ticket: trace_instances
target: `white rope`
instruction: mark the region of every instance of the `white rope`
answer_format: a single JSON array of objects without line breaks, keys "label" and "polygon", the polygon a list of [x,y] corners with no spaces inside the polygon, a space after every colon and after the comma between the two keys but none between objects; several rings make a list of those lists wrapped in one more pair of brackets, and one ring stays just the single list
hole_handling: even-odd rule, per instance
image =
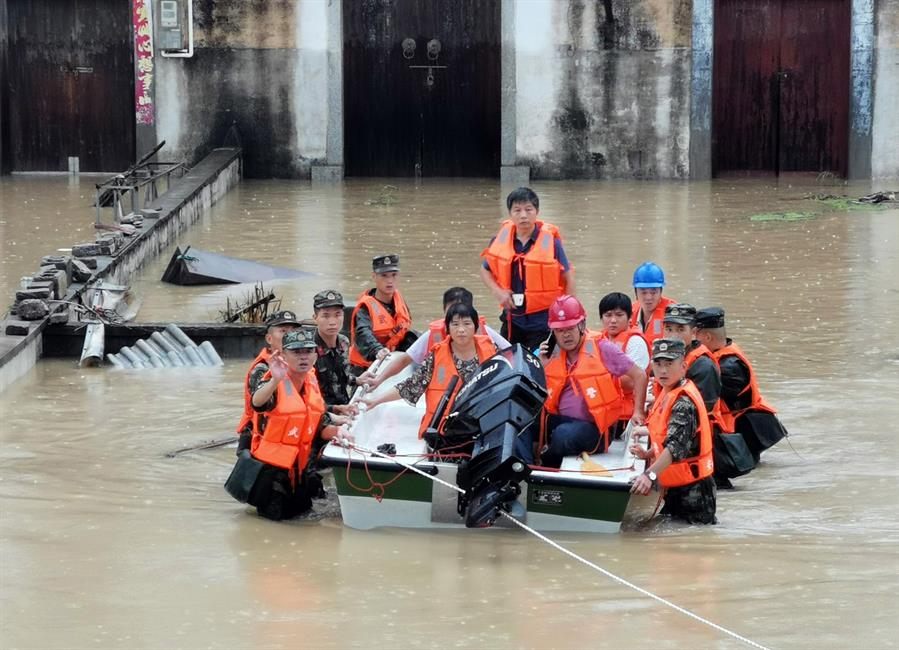
[{"label": "white rope", "polygon": [[[611,579],[648,597],[728,636],[760,650],[769,650],[767,647],[753,641],[696,614],[682,607],[620,577],[566,548],[539,532],[516,519],[503,510],[498,510],[500,514],[523,530],[529,533],[575,560]],[[461,488],[428,473],[410,464],[404,462],[392,456],[376,451],[365,450],[354,445],[351,448],[357,451],[386,459],[414,472],[463,494],[466,493]]]}]

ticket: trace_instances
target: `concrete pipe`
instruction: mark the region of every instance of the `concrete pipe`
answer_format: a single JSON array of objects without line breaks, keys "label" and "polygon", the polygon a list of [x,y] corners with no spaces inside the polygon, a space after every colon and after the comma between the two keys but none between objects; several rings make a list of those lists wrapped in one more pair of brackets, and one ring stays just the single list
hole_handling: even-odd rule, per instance
[{"label": "concrete pipe", "polygon": [[184,348],[192,347],[193,348],[197,348],[197,344],[181,330],[178,326],[173,323],[169,323],[165,328],[166,333],[168,334]]},{"label": "concrete pipe", "polygon": [[140,352],[144,354],[149,360],[150,364],[154,367],[159,368],[166,367],[166,364],[162,360],[148,344],[145,340],[140,339],[136,341],[136,346]]},{"label": "concrete pipe", "polygon": [[123,358],[128,360],[131,363],[132,367],[140,369],[146,367],[145,365],[132,349],[127,346],[125,346],[120,349],[119,353]]},{"label": "concrete pipe", "polygon": [[171,340],[161,332],[153,332],[150,338],[165,354],[172,363],[173,367],[182,367],[189,364],[183,355],[181,354],[182,348],[173,344]]},{"label": "concrete pipe", "polygon": [[209,340],[202,342],[199,347],[200,352],[204,354],[210,365],[215,366],[223,366],[224,364],[221,358]]},{"label": "concrete pipe", "polygon": [[159,357],[165,362],[167,358],[166,351],[150,338],[144,339],[144,340],[151,350]]},{"label": "concrete pipe", "polygon": [[[107,361],[114,367],[120,369],[124,369],[131,366],[130,362],[124,361],[116,354],[108,353],[106,356]],[[127,363],[127,366],[124,364]]]},{"label": "concrete pipe", "polygon": [[202,358],[201,358],[197,348],[193,347],[186,347],[182,349],[182,354],[184,354],[189,362],[188,365],[194,365],[192,366],[202,367],[207,365]]},{"label": "concrete pipe", "polygon": [[85,329],[85,338],[79,363],[79,367],[95,367],[101,365],[104,356],[105,334],[105,329],[103,323],[99,322],[90,322]]}]

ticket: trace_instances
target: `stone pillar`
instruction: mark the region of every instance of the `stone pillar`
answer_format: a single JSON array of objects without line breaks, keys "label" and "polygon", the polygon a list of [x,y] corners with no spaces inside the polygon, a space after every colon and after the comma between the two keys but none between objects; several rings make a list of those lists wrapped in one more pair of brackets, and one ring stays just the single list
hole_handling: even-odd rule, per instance
[{"label": "stone pillar", "polygon": [[342,33],[342,0],[328,0],[327,17],[327,63],[328,85],[328,119],[326,139],[326,164],[314,164],[311,168],[311,178],[313,182],[337,182],[342,180],[344,176],[343,72],[342,49],[343,42]]},{"label": "stone pillar", "polygon": [[873,98],[874,56],[874,0],[852,0],[850,38],[850,85],[848,178],[853,179],[871,178]]},{"label": "stone pillar", "polygon": [[516,121],[517,99],[516,60],[516,0],[502,0],[501,9],[501,132],[501,160],[500,179],[502,185],[526,185],[530,179],[530,167],[518,165]]},{"label": "stone pillar", "polygon": [[710,179],[712,175],[712,88],[714,37],[714,17],[713,0],[694,0],[693,5],[692,36],[692,61],[691,84],[690,119],[689,178],[699,180]]}]

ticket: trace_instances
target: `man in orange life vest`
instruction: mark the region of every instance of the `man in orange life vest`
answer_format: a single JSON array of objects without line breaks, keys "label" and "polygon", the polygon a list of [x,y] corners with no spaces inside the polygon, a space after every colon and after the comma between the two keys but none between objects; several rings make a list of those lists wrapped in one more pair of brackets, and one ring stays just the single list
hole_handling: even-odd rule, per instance
[{"label": "man in orange life vest", "polygon": [[[428,334],[420,336],[406,351],[393,355],[384,367],[379,370],[376,377],[371,377],[369,373],[364,373],[359,378],[359,382],[368,384],[370,390],[374,390],[387,379],[397,374],[411,364],[420,365],[434,348],[449,335],[445,323],[445,315],[451,306],[461,303],[473,305],[473,294],[463,287],[452,287],[443,294],[443,308],[444,318],[432,321],[429,326]],[[479,322],[477,326],[477,334],[487,334],[500,351],[510,347],[510,343],[491,327],[485,323],[483,316],[479,316]]]},{"label": "man in orange life vest", "polygon": [[761,394],[753,367],[741,349],[726,335],[724,310],[718,306],[699,310],[696,317],[697,339],[708,348],[719,365],[722,384],[720,406],[723,430],[740,432],[757,462],[761,452],[772,446],[788,434],[776,415],[776,410],[765,401]]},{"label": "man in orange life vest", "polygon": [[564,293],[575,294],[572,270],[564,251],[560,233],[554,225],[539,221],[539,197],[529,188],[521,187],[508,194],[507,205],[510,218],[502,223],[499,231],[481,255],[483,262],[480,272],[483,281],[503,308],[501,334],[512,343],[521,343],[531,351],[550,335],[547,321],[549,307],[555,299]]},{"label": "man in orange life vest", "polygon": [[[635,327],[629,327],[633,304],[628,296],[619,292],[612,292],[603,297],[599,304],[599,313],[603,326],[601,338],[612,342],[629,357],[640,370],[647,373],[650,361],[649,348],[641,332]],[[618,380],[622,395],[622,406],[616,433],[623,432],[634,411],[633,382],[625,375]]]},{"label": "man in orange life vest", "polygon": [[317,434],[325,441],[339,434],[338,428],[331,423],[316,379],[314,367],[316,359],[315,327],[303,326],[283,336],[281,352],[273,352],[268,361],[270,369],[253,394],[251,402],[258,415],[251,448],[251,456],[264,464],[247,502],[256,506],[259,514],[266,518],[277,520],[294,517],[310,509],[313,488],[307,482],[306,469],[311,459],[313,443]]},{"label": "man in orange life vest", "polygon": [[[643,422],[646,375],[616,345],[586,330],[586,313],[581,303],[574,297],[563,295],[550,306],[548,322],[558,347],[551,351],[548,341],[541,345],[540,351],[545,373],[548,394],[544,407],[547,415],[544,438],[548,439],[545,449],[541,449],[541,463],[548,467],[560,467],[564,456],[583,453],[601,453],[607,448],[610,428],[618,422],[621,405],[621,394],[616,380],[627,375],[633,383],[635,407],[632,418],[637,425]],[[517,450],[527,454],[527,450],[518,446]]]},{"label": "man in orange life vest", "polygon": [[637,438],[649,435],[650,449],[645,449],[639,443],[630,447],[633,454],[647,462],[646,470],[635,481],[631,489],[632,493],[647,495],[653,487],[665,488],[665,504],[660,513],[691,523],[716,524],[716,488],[713,476],[712,430],[702,396],[690,380],[686,379],[685,347],[683,341],[665,338],[654,341],[652,358],[653,374],[664,390],[656,399],[646,421],[646,427],[635,428],[633,435]]},{"label": "man in orange life vest", "polygon": [[636,269],[633,276],[633,284],[635,291],[636,300],[633,305],[633,312],[630,325],[639,329],[644,335],[649,345],[655,340],[663,336],[663,319],[666,306],[677,302],[661,294],[665,284],[665,276],[663,270],[656,264],[652,262],[645,262]]},{"label": "man in orange life vest", "polygon": [[358,376],[377,359],[382,359],[395,350],[405,351],[417,337],[411,330],[411,314],[397,287],[399,279],[399,256],[395,254],[377,255],[372,260],[374,288],[363,294],[352,313],[350,327],[351,344],[349,357],[354,373]]},{"label": "man in orange life vest", "polygon": [[244,384],[244,411],[236,431],[240,435],[237,452],[238,457],[242,450],[250,448],[254,422],[256,415],[251,403],[251,396],[256,390],[269,369],[268,361],[271,354],[280,351],[283,336],[299,327],[300,323],[295,313],[291,311],[279,311],[270,315],[265,322],[267,329],[265,337],[266,345],[259,353],[250,365]]}]

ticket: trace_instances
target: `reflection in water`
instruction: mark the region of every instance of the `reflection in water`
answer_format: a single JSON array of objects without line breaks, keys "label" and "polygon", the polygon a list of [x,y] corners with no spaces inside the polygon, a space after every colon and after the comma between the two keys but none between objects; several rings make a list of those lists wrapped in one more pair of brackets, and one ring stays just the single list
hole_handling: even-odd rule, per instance
[{"label": "reflection in water", "polygon": [[[234,459],[232,449],[217,449],[166,460],[165,451],[227,433],[237,420],[245,361],[231,361],[222,369],[126,372],[74,368],[70,361],[47,361],[1,395],[0,624],[4,647],[471,647],[737,647],[728,640],[601,577],[517,531],[348,530],[342,526],[332,500],[314,517],[281,525],[261,520],[228,498],[221,487]],[[659,521],[634,525],[619,536],[556,535],[570,549],[667,598],[771,647],[888,646],[896,639],[899,520],[895,428],[899,382],[899,302],[893,280],[899,273],[899,211],[829,212],[802,222],[752,222],[750,213],[816,208],[801,197],[822,187],[741,180],[705,183],[537,182],[545,218],[561,227],[591,319],[604,292],[628,289],[633,267],[649,258],[661,263],[669,279],[668,294],[681,300],[727,307],[730,331],[756,362],[766,395],[780,410],[792,439],[767,452],[762,466],[719,497],[718,527],[685,527]],[[274,285],[286,306],[311,314],[311,295],[329,286],[354,297],[368,285],[371,255],[389,251],[401,254],[406,296],[419,327],[439,313],[441,292],[451,284],[467,285],[491,320],[496,312],[477,276],[478,255],[503,214],[501,189],[491,180],[397,182],[395,205],[370,205],[384,183],[366,180],[321,187],[286,181],[244,181],[177,243],[312,271],[318,276]],[[89,180],[12,178],[0,179],[2,246],[0,288],[6,296],[42,255],[92,236]],[[158,282],[174,244],[134,281],[145,300],[141,320],[212,320],[228,296],[240,297],[249,287],[178,287]]]}]

